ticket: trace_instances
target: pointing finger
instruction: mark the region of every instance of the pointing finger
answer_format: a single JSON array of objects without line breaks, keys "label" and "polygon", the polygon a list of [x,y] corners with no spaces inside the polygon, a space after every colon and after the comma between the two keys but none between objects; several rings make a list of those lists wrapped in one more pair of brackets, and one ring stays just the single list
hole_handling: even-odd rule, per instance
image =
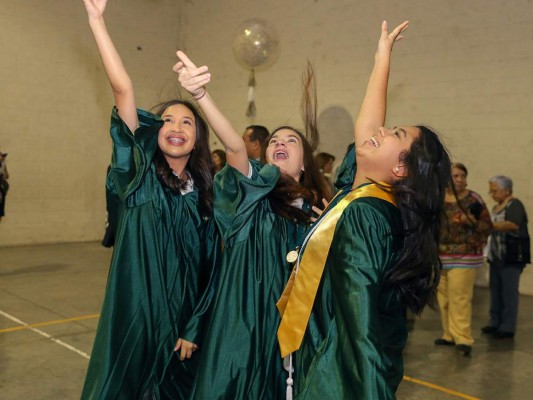
[{"label": "pointing finger", "polygon": [[179,59],[183,62],[184,66],[190,68],[196,68],[195,64],[189,59],[185,53],[181,51],[177,51],[177,55]]}]

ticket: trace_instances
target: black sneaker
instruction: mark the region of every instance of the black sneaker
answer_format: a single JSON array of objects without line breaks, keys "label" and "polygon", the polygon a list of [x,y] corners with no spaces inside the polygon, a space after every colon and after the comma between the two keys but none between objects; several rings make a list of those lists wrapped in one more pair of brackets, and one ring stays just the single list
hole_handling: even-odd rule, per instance
[{"label": "black sneaker", "polygon": [[456,347],[457,350],[463,353],[463,356],[467,357],[468,355],[469,357],[472,351],[472,347],[471,345],[461,344],[457,344]]},{"label": "black sneaker", "polygon": [[481,332],[485,334],[493,334],[498,331],[498,328],[493,326],[488,325],[481,328]]},{"label": "black sneaker", "polygon": [[449,341],[445,339],[441,338],[438,338],[434,340],[434,344],[437,345],[442,345],[451,346],[456,344],[452,341]]},{"label": "black sneaker", "polygon": [[492,338],[497,339],[502,339],[513,338],[515,334],[511,332],[500,331],[496,331],[492,336]]}]

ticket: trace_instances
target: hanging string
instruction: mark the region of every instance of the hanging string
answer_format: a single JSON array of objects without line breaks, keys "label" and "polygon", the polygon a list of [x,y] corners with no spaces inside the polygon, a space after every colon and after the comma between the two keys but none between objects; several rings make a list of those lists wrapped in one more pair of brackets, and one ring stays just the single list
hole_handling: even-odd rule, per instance
[{"label": "hanging string", "polygon": [[255,88],[256,84],[255,75],[254,69],[252,69],[249,77],[248,84],[248,106],[246,112],[246,116],[251,118],[255,117],[256,113],[255,96]]},{"label": "hanging string", "polygon": [[292,377],[294,372],[293,361],[293,354],[291,353],[290,355],[286,356],[283,360],[283,364],[284,368],[288,373],[288,377],[286,381],[287,386],[286,387],[286,400],[293,400],[293,379]]}]

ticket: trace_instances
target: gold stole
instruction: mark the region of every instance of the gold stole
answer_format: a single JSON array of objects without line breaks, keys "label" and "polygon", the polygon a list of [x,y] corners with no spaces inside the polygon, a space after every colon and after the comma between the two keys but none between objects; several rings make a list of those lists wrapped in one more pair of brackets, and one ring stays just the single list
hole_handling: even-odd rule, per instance
[{"label": "gold stole", "polygon": [[[309,239],[299,262],[293,270],[290,278],[280,299],[276,304],[282,318],[277,334],[282,358],[299,349],[306,329],[316,295],[325,266],[326,261],[333,238],[337,222],[345,209],[353,200],[363,197],[375,197],[387,201],[396,206],[396,203],[392,194],[385,191],[375,184],[371,184],[354,189],[347,195],[331,210],[325,215]],[[389,185],[379,183],[384,186]]]}]

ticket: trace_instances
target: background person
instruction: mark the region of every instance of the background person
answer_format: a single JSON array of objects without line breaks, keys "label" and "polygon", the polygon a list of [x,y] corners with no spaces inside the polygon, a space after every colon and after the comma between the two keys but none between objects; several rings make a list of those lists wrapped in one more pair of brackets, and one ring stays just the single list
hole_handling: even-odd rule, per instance
[{"label": "background person", "polygon": [[269,135],[269,132],[267,128],[261,125],[249,125],[245,130],[242,137],[244,141],[248,158],[252,160],[260,160],[261,152],[263,144],[264,146],[265,141]]},{"label": "background person", "polygon": [[504,176],[495,176],[489,180],[489,193],[496,203],[491,212],[493,228],[490,238],[488,253],[488,261],[490,266],[489,279],[489,285],[491,297],[490,306],[490,317],[488,325],[481,329],[483,333],[492,335],[495,339],[514,338],[516,329],[519,301],[519,281],[522,271],[526,264],[530,263],[530,240],[527,226],[528,220],[526,211],[521,201],[513,197],[513,183],[510,177]]},{"label": "background person", "polygon": [[214,166],[214,172],[216,173],[220,171],[226,164],[226,154],[224,150],[218,149],[216,149],[212,151],[212,158]]},{"label": "background person", "polygon": [[0,152],[0,223],[5,214],[5,206],[7,193],[9,189],[9,182],[8,184],[9,174],[7,168],[6,161],[7,153]]},{"label": "background person", "polygon": [[483,265],[484,259],[483,250],[492,227],[490,216],[485,204],[480,195],[467,188],[467,169],[462,163],[454,163],[452,169],[452,175],[454,190],[450,187],[446,191],[444,206],[445,219],[441,225],[439,252],[442,263],[442,271],[437,293],[443,331],[442,337],[438,338],[433,342],[437,345],[453,345],[465,355],[470,355],[474,341],[471,331],[472,309],[472,300],[477,269]]},{"label": "background person", "polygon": [[324,178],[330,187],[331,187],[332,193],[335,193],[335,189],[333,183],[332,177],[331,176],[333,169],[335,158],[333,155],[325,152],[319,152],[315,157],[315,161],[322,174],[323,174]]}]

